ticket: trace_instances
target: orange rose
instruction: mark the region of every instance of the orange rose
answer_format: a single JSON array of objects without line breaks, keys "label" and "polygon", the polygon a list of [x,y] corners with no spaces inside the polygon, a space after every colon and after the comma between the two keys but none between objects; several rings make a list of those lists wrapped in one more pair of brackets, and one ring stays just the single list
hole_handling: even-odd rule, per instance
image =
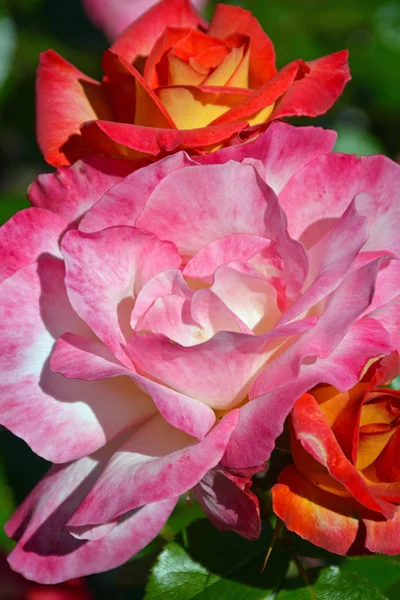
[{"label": "orange rose", "polygon": [[376,552],[390,554],[400,554],[400,392],[381,386],[400,373],[400,358],[396,353],[373,365],[361,382],[347,392],[341,393],[331,385],[320,385],[301,397],[296,403],[291,415],[291,448],[294,465],[286,468],[272,490],[274,511],[285,523],[288,529],[317,545],[337,554]]},{"label": "orange rose", "polygon": [[347,50],[307,63],[299,59],[276,72],[274,46],[251,13],[236,6],[219,5],[210,24],[205,23],[187,0],[162,0],[128,27],[104,54],[102,64],[104,75],[102,83],[92,80],[54,52],[48,51],[42,54],[37,77],[37,135],[39,145],[47,161],[54,166],[66,165],[86,155],[97,153],[128,158],[155,158],[182,149],[201,154],[256,134],[271,120],[291,115],[317,116],[328,110],[339,96],[350,77],[347,62]]}]

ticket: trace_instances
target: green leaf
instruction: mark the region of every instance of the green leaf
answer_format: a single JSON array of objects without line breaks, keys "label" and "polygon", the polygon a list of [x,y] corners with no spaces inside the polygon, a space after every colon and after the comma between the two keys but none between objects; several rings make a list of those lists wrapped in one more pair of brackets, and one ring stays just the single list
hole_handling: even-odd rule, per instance
[{"label": "green leaf", "polygon": [[271,531],[267,529],[257,541],[251,542],[232,532],[219,532],[207,521],[200,520],[188,527],[185,548],[182,540],[169,543],[160,555],[155,565],[147,586],[145,600],[233,600],[265,600],[273,596],[285,577],[290,557],[286,548],[277,544],[272,553],[265,572],[261,572],[265,556],[271,540]]},{"label": "green leaf", "polygon": [[377,555],[375,556],[354,557],[344,561],[341,571],[344,573],[348,573],[360,576],[366,581],[380,589],[386,594],[394,586],[400,591],[400,557],[396,556],[391,556]]},{"label": "green leaf", "polygon": [[14,23],[11,18],[4,16],[0,16],[0,87],[1,87],[9,73],[15,50],[16,44],[16,35]]},{"label": "green leaf", "polygon": [[183,497],[179,499],[178,503],[171,516],[162,530],[160,536],[169,541],[175,538],[177,534],[182,532],[194,522],[199,519],[204,519],[205,515],[197,501],[193,498],[190,503]]},{"label": "green leaf", "polygon": [[7,481],[4,466],[0,460],[0,548],[7,551],[13,549],[15,543],[7,537],[4,531],[4,525],[15,509],[15,505],[12,491]]},{"label": "green leaf", "polygon": [[387,600],[387,597],[376,587],[358,573],[345,572],[337,566],[331,566],[324,569],[311,569],[307,571],[308,585],[306,585],[303,579],[299,577],[286,582],[285,586],[276,597],[276,600]]},{"label": "green leaf", "polygon": [[5,222],[18,211],[30,206],[29,202],[25,196],[19,195],[13,194],[15,195],[0,196],[0,224],[3,224]]}]

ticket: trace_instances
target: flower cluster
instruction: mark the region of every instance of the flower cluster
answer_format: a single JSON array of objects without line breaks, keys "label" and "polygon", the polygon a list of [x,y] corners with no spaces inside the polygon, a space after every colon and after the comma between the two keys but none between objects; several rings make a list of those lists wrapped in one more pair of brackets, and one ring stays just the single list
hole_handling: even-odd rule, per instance
[{"label": "flower cluster", "polygon": [[[46,157],[59,170],[37,177],[28,194],[32,207],[16,214],[0,230],[1,393],[0,422],[54,465],[8,522],[7,533],[19,541],[8,559],[14,569],[39,582],[54,583],[119,566],[151,541],[164,525],[181,495],[192,489],[211,521],[220,529],[231,529],[252,540],[260,536],[260,504],[251,489],[252,475],[263,468],[284,428],[290,429],[293,465],[284,470],[272,491],[274,510],[290,529],[333,552],[346,553],[358,542],[361,550],[400,552],[396,536],[398,492],[399,393],[379,387],[399,374],[400,323],[396,317],[400,288],[399,189],[400,167],[383,156],[357,157],[332,153],[336,133],[313,127],[297,127],[269,120],[293,114],[317,115],[326,110],[341,92],[348,76],[343,53],[308,63],[297,61],[276,74],[272,44],[252,16],[239,8],[220,5],[208,30],[186,0],[163,0],[124,31],[104,57],[105,80],[100,86],[50,51],[43,56],[38,71],[38,141]],[[367,536],[362,549],[357,533],[360,519],[366,524]],[[134,65],[141,56],[147,56],[142,74]]]}]

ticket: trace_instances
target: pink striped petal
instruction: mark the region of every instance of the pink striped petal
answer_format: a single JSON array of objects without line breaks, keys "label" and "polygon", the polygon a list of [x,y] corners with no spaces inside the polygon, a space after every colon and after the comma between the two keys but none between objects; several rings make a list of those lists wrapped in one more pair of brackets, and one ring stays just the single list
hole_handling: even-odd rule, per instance
[{"label": "pink striped petal", "polygon": [[0,281],[5,279],[21,268],[35,262],[40,258],[52,256],[61,257],[58,240],[68,224],[63,218],[48,211],[36,208],[30,208],[17,213],[0,228],[0,254],[1,258]]},{"label": "pink striped petal", "polygon": [[0,342],[2,350],[0,361],[2,376],[0,387],[2,400],[0,406],[0,422],[28,443],[34,452],[53,462],[64,462],[78,458],[94,451],[137,421],[141,421],[155,413],[154,404],[129,379],[122,386],[116,381],[105,382],[69,381],[49,369],[49,360],[55,340],[67,330],[79,334],[90,335],[89,331],[72,310],[65,292],[63,264],[55,259],[49,259],[22,269],[3,282],[0,287],[2,328]]},{"label": "pink striped petal", "polygon": [[[51,369],[67,378],[88,380],[90,381],[125,375],[131,378],[145,394],[141,394],[138,389],[134,395],[132,386],[126,386],[132,395],[131,415],[125,415],[125,428],[139,425],[155,415],[157,408],[167,423],[195,438],[203,439],[215,422],[215,414],[208,406],[192,398],[185,396],[148,379],[128,369],[117,363],[112,354],[101,342],[90,340],[71,334],[66,334],[57,341],[51,357]],[[154,405],[150,402],[149,397],[153,399]],[[126,379],[121,381],[121,386]]]},{"label": "pink striped petal", "polygon": [[[99,200],[83,218],[79,227],[82,232],[93,232],[112,226],[123,225],[134,226],[139,215],[151,194],[160,182],[168,175],[176,171],[195,164],[184,152],[179,152],[154,163],[146,166],[126,176],[121,182],[117,181],[115,187],[106,189]],[[134,164],[130,161],[121,161],[130,164]]]},{"label": "pink striped petal", "polygon": [[79,161],[70,166],[58,168],[55,173],[40,174],[31,185],[28,191],[28,198],[33,205],[40,208],[44,208],[63,217],[69,223],[76,221],[89,209],[109,190],[135,169],[135,163],[131,161],[93,156]]},{"label": "pink striped petal", "polygon": [[316,305],[339,285],[355,260],[368,238],[369,234],[367,219],[358,212],[356,206],[356,201],[354,200],[328,233],[317,242],[308,253],[309,265],[309,270],[303,293],[283,316],[283,323],[291,320]]},{"label": "pink striped petal", "polygon": [[208,341],[195,346],[185,347],[171,342],[165,336],[142,332],[141,334],[134,333],[129,343],[129,352],[140,371],[174,389],[184,394],[197,399],[217,410],[225,410],[236,407],[245,399],[254,378],[267,361],[275,349],[289,337],[303,332],[313,326],[314,320],[293,323],[260,336],[231,332],[220,332]]},{"label": "pink striped petal", "polygon": [[[300,239],[308,248],[331,228],[333,223],[344,211],[356,195],[361,192],[366,192],[374,197],[377,207],[377,215],[374,223],[377,233],[371,228],[372,242],[367,246],[369,250],[381,250],[382,246],[379,222],[389,227],[384,239],[388,241],[384,249],[398,252],[400,244],[395,228],[399,203],[395,201],[398,193],[398,182],[400,175],[400,166],[383,156],[358,157],[351,155],[332,153],[321,157],[310,163],[294,175],[280,195],[280,202],[288,217],[289,232],[296,239]],[[389,213],[393,216],[390,223]]]},{"label": "pink striped petal", "polygon": [[188,262],[183,271],[184,275],[189,278],[200,279],[210,282],[217,267],[236,261],[246,262],[262,251],[270,246],[270,240],[260,236],[235,233],[211,242],[202,247],[194,257]]},{"label": "pink striped petal", "polygon": [[230,160],[234,160],[238,162],[256,159],[262,164],[261,177],[279,195],[293,175],[297,173],[308,163],[332,150],[337,138],[336,132],[315,127],[301,127],[293,126],[283,122],[275,121],[270,124],[267,130],[253,141],[224,148],[216,152],[203,155],[194,159],[201,164],[223,164]]},{"label": "pink striped petal", "polygon": [[129,360],[123,349],[131,332],[129,321],[134,298],[146,282],[165,269],[179,267],[181,259],[173,244],[159,240],[153,235],[143,231],[129,227],[115,227],[92,234],[85,234],[75,230],[67,233],[63,238],[62,249],[66,265],[66,284],[70,300],[75,310],[123,364],[129,366]]},{"label": "pink striped petal", "polygon": [[53,467],[16,512],[6,525],[7,534],[18,540],[18,544],[8,558],[11,567],[25,577],[46,584],[52,584],[78,577],[114,568],[122,564],[149,543],[158,533],[165,523],[176,503],[177,498],[170,498],[143,507],[126,515],[109,534],[96,541],[78,540],[71,536],[65,527],[68,520],[95,482],[109,457],[111,450],[107,450],[63,466]]},{"label": "pink striped petal", "polygon": [[[253,167],[231,162],[225,165],[209,166],[198,166],[178,171],[162,180],[149,199],[137,222],[137,226],[156,233],[161,239],[167,239],[175,243],[182,255],[192,256],[206,244],[217,239],[234,233],[263,235],[265,228],[263,217],[267,210],[268,197],[260,187],[258,177]],[[246,190],[247,203],[243,202],[243,189]],[[241,185],[236,185],[239,180]]]},{"label": "pink striped petal", "polygon": [[193,444],[193,439],[168,425],[161,417],[157,417],[147,424],[135,431],[111,460],[97,482],[67,524],[74,527],[90,524],[99,524],[113,520],[118,516],[143,504],[177,496],[190,489],[200,481],[207,471],[215,466],[221,458],[237,421],[237,411],[232,411],[200,442]]}]

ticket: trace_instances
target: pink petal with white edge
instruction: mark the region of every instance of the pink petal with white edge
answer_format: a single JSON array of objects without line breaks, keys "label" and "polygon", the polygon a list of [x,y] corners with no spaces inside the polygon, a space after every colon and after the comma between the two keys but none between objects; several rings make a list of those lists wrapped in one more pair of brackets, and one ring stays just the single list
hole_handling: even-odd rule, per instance
[{"label": "pink petal with white edge", "polygon": [[222,164],[230,160],[240,161],[248,159],[256,159],[261,161],[263,167],[259,174],[278,195],[291,178],[295,174],[307,164],[318,157],[332,151],[338,134],[333,131],[315,127],[298,127],[277,121],[271,123],[266,132],[262,133],[256,140],[225,148],[221,150],[195,158],[200,164]]},{"label": "pink petal with white edge", "polygon": [[79,161],[68,167],[60,167],[53,173],[39,175],[31,185],[28,191],[28,198],[33,205],[40,208],[44,208],[63,217],[69,223],[76,221],[102,197],[104,193],[120,181],[135,169],[135,164],[131,161],[97,157],[93,156]]},{"label": "pink petal with white edge", "polygon": [[[334,222],[344,211],[358,193],[365,192],[373,196],[377,204],[378,215],[375,219],[374,227],[384,222],[388,229],[385,233],[386,249],[393,251],[400,248],[399,236],[395,230],[400,203],[395,200],[399,193],[398,183],[400,175],[400,166],[384,156],[370,156],[357,158],[357,156],[332,153],[316,159],[294,175],[280,195],[280,202],[288,217],[289,232],[296,239],[300,239],[308,248],[331,228]],[[380,250],[382,247],[380,234],[377,247],[368,245],[368,249]],[[376,239],[373,233],[373,228],[371,228],[372,239]]]},{"label": "pink petal with white edge", "polygon": [[238,418],[237,411],[232,411],[200,442],[193,444],[193,439],[168,425],[161,417],[155,417],[151,422],[136,430],[111,460],[91,491],[86,497],[68,523],[71,527],[108,522],[130,510],[146,503],[178,496],[195,486],[204,475],[220,461]]},{"label": "pink petal with white edge", "polygon": [[226,305],[236,315],[252,330],[258,335],[272,330],[281,315],[280,311],[277,306],[277,297],[276,290],[251,266],[238,262],[234,262],[217,268],[214,277],[214,282],[211,289]]},{"label": "pink petal with white edge", "polygon": [[[157,299],[142,318],[137,323],[137,330],[145,330],[156,332],[183,346],[189,347],[207,341],[220,331],[234,331],[238,332],[242,330],[239,324],[239,320],[214,291],[207,289],[201,289],[194,293],[191,301],[178,295],[167,295]],[[248,327],[244,326],[245,333],[249,333]]]},{"label": "pink petal with white edge", "polygon": [[390,334],[392,342],[394,348],[400,351],[400,294],[396,298],[386,305],[369,314],[370,317],[380,322]]},{"label": "pink petal with white edge", "polygon": [[63,466],[53,467],[45,477],[17,510],[6,525],[7,534],[17,539],[18,543],[8,558],[11,567],[28,579],[47,584],[54,584],[70,579],[114,568],[122,564],[145,546],[158,534],[175,506],[177,499],[171,498],[144,507],[125,516],[108,535],[97,541],[86,541],[76,539],[69,534],[65,526],[68,520],[95,482],[109,457],[111,452],[108,448],[93,456]]},{"label": "pink petal with white edge", "polygon": [[196,164],[183,152],[179,152],[129,174],[113,188],[105,192],[103,197],[88,212],[82,220],[79,227],[81,231],[88,232],[98,231],[107,227],[122,225],[134,226],[139,215],[151,194],[157,186],[167,175],[176,171]]},{"label": "pink petal with white edge", "polygon": [[[222,165],[209,165],[180,170],[166,177],[153,192],[137,221],[137,226],[153,232],[162,239],[168,239],[175,244],[183,256],[192,257],[206,244],[233,234],[243,234],[267,237],[276,243],[276,250],[283,259],[289,284],[289,293],[296,293],[303,284],[307,270],[307,258],[301,245],[290,238],[287,232],[286,218],[272,189],[265,184],[252,165],[244,165],[231,161]],[[243,203],[243,193],[247,201]],[[203,186],[206,179],[208,186]]]},{"label": "pink petal with white edge", "polygon": [[[373,298],[377,276],[381,260],[377,259],[355,270],[349,272],[338,287],[326,300],[323,312],[319,318],[315,327],[306,332],[289,348],[271,361],[254,382],[250,391],[250,398],[255,398],[278,388],[282,385],[297,378],[303,362],[307,359],[307,366],[318,365],[317,358],[327,358],[343,340],[350,329],[367,310]],[[377,335],[380,339],[384,336],[383,344],[387,344],[388,336],[380,325]],[[330,376],[327,372],[325,378]]]},{"label": "pink petal with white edge", "polygon": [[123,364],[130,367],[130,362],[124,350],[127,338],[131,335],[130,316],[135,297],[146,282],[163,270],[180,267],[181,259],[175,247],[171,243],[161,241],[151,234],[131,227],[116,227],[92,234],[85,234],[75,230],[67,233],[63,238],[62,251],[66,265],[66,286],[71,303],[76,311]]},{"label": "pink petal with white edge", "polygon": [[132,412],[136,409],[138,419],[134,422],[127,420],[126,425],[132,427],[145,421],[156,413],[156,407],[167,422],[174,427],[180,429],[194,438],[203,439],[215,422],[215,414],[208,406],[192,398],[183,395],[137,374],[118,364],[111,353],[101,342],[90,340],[71,334],[65,334],[57,342],[51,358],[51,368],[65,377],[74,379],[95,380],[128,375],[154,402],[153,410],[142,415],[140,420],[141,405],[139,401],[142,395],[145,399],[145,394],[132,394]]},{"label": "pink petal with white edge", "polygon": [[1,258],[0,281],[5,279],[21,268],[35,262],[40,258],[46,258],[50,256],[61,257],[58,241],[62,233],[67,228],[67,222],[62,218],[46,210],[35,208],[30,208],[18,212],[0,228],[0,254]]},{"label": "pink petal with white edge", "polygon": [[145,314],[158,299],[168,295],[172,295],[189,300],[192,298],[194,292],[189,289],[181,271],[177,270],[169,269],[158,274],[145,284],[140,291],[136,299],[134,307],[131,314],[131,328],[135,329],[139,318],[145,315]]},{"label": "pink petal with white edge", "polygon": [[[304,393],[322,381],[326,382],[344,391],[349,389],[358,383],[365,366],[370,359],[391,352],[391,345],[387,333],[377,321],[364,318],[353,325],[335,350],[325,359],[304,361],[299,371],[288,374],[280,361],[275,365],[275,361],[269,364],[262,374],[259,381],[255,380],[254,395],[263,382],[268,382],[269,392],[250,396],[251,401],[240,409],[239,423],[232,435],[222,462],[225,466],[237,469],[250,467],[261,464],[269,458],[278,436],[282,433],[285,420],[297,399]],[[283,353],[283,359],[290,363],[292,354],[296,354],[296,348],[293,344],[290,355]],[[307,357],[304,351],[302,357]]]},{"label": "pink petal with white edge", "polygon": [[309,265],[309,270],[304,287],[304,292],[283,316],[283,322],[287,322],[316,305],[339,285],[355,260],[359,252],[369,237],[369,230],[366,217],[358,213],[355,199],[329,232],[314,245],[308,253]]},{"label": "pink petal with white edge", "polygon": [[134,333],[129,343],[129,352],[140,371],[184,394],[197,399],[217,410],[226,410],[238,406],[245,398],[255,376],[265,364],[274,350],[290,336],[299,334],[313,326],[315,321],[304,320],[293,323],[261,336],[248,335],[234,332],[220,332],[206,342],[195,346],[185,347],[171,342],[165,336],[142,332],[141,334]]},{"label": "pink petal with white edge", "polygon": [[72,310],[67,297],[64,285],[64,269],[62,263],[56,259],[48,259],[22,269],[3,282],[0,287],[0,303],[2,315],[0,368],[2,373],[1,385],[0,422],[14,433],[25,440],[35,453],[53,462],[64,462],[78,458],[94,451],[137,421],[142,421],[156,412],[153,403],[129,380],[90,383],[86,381],[69,381],[49,369],[49,360],[55,340],[67,329],[78,334],[90,335],[89,331]]},{"label": "pink petal with white edge", "polygon": [[251,401],[241,408],[239,422],[231,438],[222,464],[232,468],[245,468],[260,464],[269,458],[276,439],[283,430],[284,421],[298,398],[322,380],[344,391],[357,384],[370,357],[377,357],[391,352],[392,347],[389,335],[377,320],[364,318],[357,321],[370,304],[373,294],[379,264],[378,260],[348,275],[330,299],[325,311],[314,328],[306,332],[285,351],[266,365],[251,387],[249,395]]},{"label": "pink petal with white edge", "polygon": [[197,499],[210,520],[216,528],[222,531],[233,530],[249,540],[257,540],[261,531],[260,511],[258,497],[250,491],[251,478],[236,476],[221,467],[216,467],[207,473],[196,487],[195,492]]},{"label": "pink petal with white edge", "polygon": [[[137,226],[155,233],[162,239],[167,239],[175,243],[182,255],[193,256],[207,243],[234,233],[263,235],[265,228],[263,219],[267,209],[267,198],[260,187],[257,175],[252,166],[230,162],[224,165],[208,166],[198,166],[178,171],[164,178],[152,194],[137,221]],[[244,192],[247,200],[243,202]]]},{"label": "pink petal with white edge", "polygon": [[209,243],[202,247],[199,251],[186,265],[183,271],[185,277],[197,279],[202,279],[211,283],[213,273],[219,266],[227,264],[233,261],[237,261],[246,262],[262,251],[270,246],[270,240],[260,236],[241,234],[233,234]]}]

